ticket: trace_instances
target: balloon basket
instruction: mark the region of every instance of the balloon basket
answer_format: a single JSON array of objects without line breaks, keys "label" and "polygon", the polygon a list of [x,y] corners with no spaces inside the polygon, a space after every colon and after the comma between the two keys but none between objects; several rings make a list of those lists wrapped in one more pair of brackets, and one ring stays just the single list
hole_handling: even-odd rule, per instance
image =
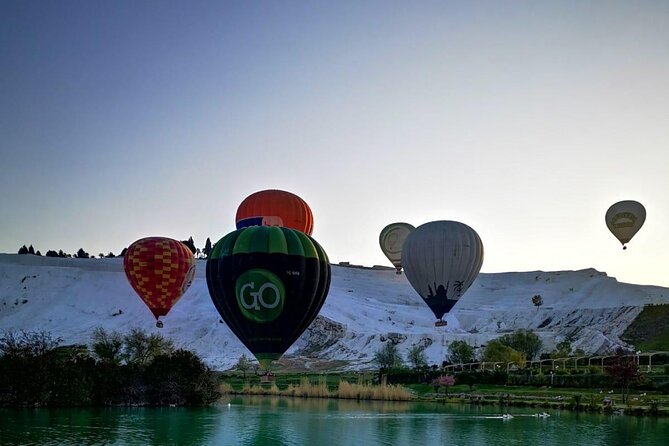
[{"label": "balloon basket", "polygon": [[163,322],[159,320],[156,323],[156,327],[159,328],[163,328]]},{"label": "balloon basket", "polygon": [[402,271],[398,269],[397,271],[396,269],[396,274],[399,275],[403,274],[402,273]]},{"label": "balloon basket", "polygon": [[447,326],[447,322],[440,319],[441,320],[436,321],[434,325],[437,327]]}]

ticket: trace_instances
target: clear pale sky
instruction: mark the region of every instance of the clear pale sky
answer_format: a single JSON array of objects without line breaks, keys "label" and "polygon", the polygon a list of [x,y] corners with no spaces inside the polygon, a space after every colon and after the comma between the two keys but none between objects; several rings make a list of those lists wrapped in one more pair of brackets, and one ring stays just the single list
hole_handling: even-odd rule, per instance
[{"label": "clear pale sky", "polygon": [[[596,268],[625,282],[669,286],[669,1],[487,1],[54,1],[2,0],[0,8],[0,252],[15,253],[22,244],[74,253],[82,247],[91,254],[115,252],[144,236],[192,237],[199,248],[233,230],[236,207],[249,193],[268,188],[286,189],[303,197],[314,211],[314,235],[335,262],[390,265],[378,247],[378,234],[386,224],[400,220],[417,225],[433,220],[458,220],[476,229],[486,246],[482,272]],[[625,198],[640,201],[647,208],[647,221],[625,252],[604,224],[604,214],[610,205]]]}]

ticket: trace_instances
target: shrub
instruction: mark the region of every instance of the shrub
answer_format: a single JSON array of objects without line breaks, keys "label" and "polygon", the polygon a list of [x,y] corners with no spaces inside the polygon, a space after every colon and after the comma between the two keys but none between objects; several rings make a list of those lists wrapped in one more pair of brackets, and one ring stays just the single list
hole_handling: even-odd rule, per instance
[{"label": "shrub", "polygon": [[192,406],[213,403],[220,395],[211,372],[197,356],[189,351],[179,349],[172,353],[159,355],[146,367],[145,376],[147,388],[147,399],[150,404],[158,405],[173,404]]}]

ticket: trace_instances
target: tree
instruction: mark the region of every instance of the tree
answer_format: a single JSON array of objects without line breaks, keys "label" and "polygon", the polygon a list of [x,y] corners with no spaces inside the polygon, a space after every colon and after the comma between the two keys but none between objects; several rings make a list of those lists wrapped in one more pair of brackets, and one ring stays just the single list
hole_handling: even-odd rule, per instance
[{"label": "tree", "polygon": [[456,340],[449,344],[449,348],[448,361],[454,364],[460,364],[471,363],[474,359],[474,348],[464,341],[460,341]]},{"label": "tree", "polygon": [[235,369],[242,372],[243,373],[243,377],[245,380],[246,376],[246,372],[251,369],[252,365],[251,361],[250,360],[246,355],[247,354],[243,354],[235,365]]},{"label": "tree", "polygon": [[119,255],[119,257],[125,257],[125,255],[127,251],[127,247],[124,247]]},{"label": "tree", "polygon": [[448,388],[455,384],[455,380],[454,376],[450,375],[441,375],[433,380],[432,383],[434,387],[436,394],[440,387],[445,387],[446,391],[446,395],[448,395]]},{"label": "tree", "polygon": [[55,349],[61,341],[60,337],[54,340],[48,332],[7,331],[0,338],[0,390],[0,403],[16,406],[34,406],[47,404],[53,393],[54,372],[57,368],[59,359]]},{"label": "tree", "polygon": [[407,359],[414,369],[418,369],[423,368],[427,366],[427,361],[425,353],[425,345],[413,345],[408,351],[407,355]]},{"label": "tree", "polygon": [[46,257],[58,257],[58,253],[56,251],[52,250],[48,250],[46,253]]},{"label": "tree", "polygon": [[28,254],[35,255],[35,251],[33,245],[30,245],[28,249]]},{"label": "tree", "polygon": [[109,258],[113,258],[116,256],[113,254],[114,253],[110,251],[105,257]]},{"label": "tree", "polygon": [[524,354],[519,352],[497,340],[492,340],[486,344],[482,356],[482,361],[487,362],[500,362],[505,363],[514,362],[520,364],[524,364],[525,360]]},{"label": "tree", "polygon": [[375,352],[373,360],[381,368],[397,368],[402,367],[404,361],[401,356],[396,345],[391,342],[387,342],[387,343],[376,352]]},{"label": "tree", "polygon": [[527,359],[532,360],[538,355],[542,347],[542,343],[540,339],[533,331],[520,329],[515,331],[511,334],[505,335],[497,339],[503,344],[506,345],[519,352],[524,353]]},{"label": "tree", "polygon": [[565,339],[557,344],[554,350],[550,352],[550,357],[554,359],[557,358],[565,358],[570,356],[572,351],[571,342],[569,339]]},{"label": "tree", "polygon": [[188,405],[186,406],[209,404],[215,402],[220,396],[217,381],[210,369],[204,364],[200,358],[190,351],[180,349],[175,351],[158,355],[147,366],[143,375],[146,385],[146,396],[149,403],[162,405],[169,404]]},{"label": "tree", "polygon": [[53,338],[50,333],[45,331],[31,332],[22,331],[18,332],[9,330],[5,332],[0,338],[0,356],[24,357],[32,357],[41,356],[53,350],[62,342],[62,338]]},{"label": "tree", "polygon": [[633,354],[623,349],[618,349],[615,354],[616,355],[612,362],[605,367],[606,374],[610,376],[616,384],[621,385],[621,390],[622,402],[626,404],[629,387],[629,385],[638,380],[641,376],[638,365]]},{"label": "tree", "polygon": [[532,297],[532,303],[537,307],[537,311],[542,304],[543,306],[543,300],[542,296],[537,294]]},{"label": "tree", "polygon": [[473,387],[479,380],[480,374],[476,372],[470,371],[463,371],[457,374],[457,380],[458,384],[464,384],[469,386],[469,390],[472,391]]},{"label": "tree", "polygon": [[172,341],[163,337],[162,335],[156,334],[147,335],[145,332],[137,328],[133,328],[130,333],[124,336],[124,355],[126,360],[129,364],[144,365],[153,360],[156,356],[161,355],[168,354],[174,351],[174,347]]},{"label": "tree", "polygon": [[83,248],[79,248],[75,256],[77,258],[90,258],[90,256]]},{"label": "tree", "polygon": [[204,255],[206,259],[208,259],[210,254],[211,254],[212,248],[212,244],[210,239],[209,236],[206,240],[205,246],[202,252],[203,252]]},{"label": "tree", "polygon": [[108,333],[103,328],[99,327],[94,330],[92,337],[93,339],[92,349],[95,355],[103,362],[118,365],[120,365],[122,358],[123,342],[123,336],[117,332]]},{"label": "tree", "polygon": [[24,245],[18,250],[18,254],[25,255],[23,254],[28,254],[28,249],[26,245]]},{"label": "tree", "polygon": [[193,254],[194,255],[195,255],[197,250],[194,243],[192,236],[187,240],[183,240],[182,243],[183,243],[190,249]]}]

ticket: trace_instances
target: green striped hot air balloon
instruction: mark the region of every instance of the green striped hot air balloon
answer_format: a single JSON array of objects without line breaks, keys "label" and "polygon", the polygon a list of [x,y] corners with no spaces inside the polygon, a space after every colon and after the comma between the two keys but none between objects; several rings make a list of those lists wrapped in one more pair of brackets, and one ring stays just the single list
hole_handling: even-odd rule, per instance
[{"label": "green striped hot air balloon", "polygon": [[256,357],[264,369],[268,369],[271,362],[278,359],[296,341],[317,315],[325,300],[329,289],[331,272],[327,254],[314,239],[299,231],[283,227],[252,226],[231,232],[216,243],[207,262],[206,277],[211,298],[222,318],[233,332]]}]

